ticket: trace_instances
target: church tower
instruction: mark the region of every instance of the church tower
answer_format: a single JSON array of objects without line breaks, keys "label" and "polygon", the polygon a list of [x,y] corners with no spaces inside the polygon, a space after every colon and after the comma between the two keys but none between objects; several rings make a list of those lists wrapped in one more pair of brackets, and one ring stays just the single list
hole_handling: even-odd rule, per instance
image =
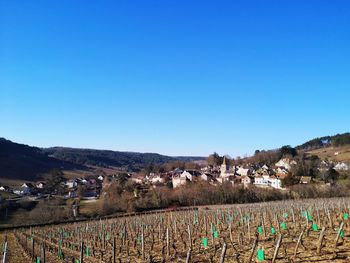
[{"label": "church tower", "polygon": [[226,158],[224,155],[222,166],[221,164],[220,171],[220,176],[223,177],[225,176],[228,171],[228,167],[226,163]]}]

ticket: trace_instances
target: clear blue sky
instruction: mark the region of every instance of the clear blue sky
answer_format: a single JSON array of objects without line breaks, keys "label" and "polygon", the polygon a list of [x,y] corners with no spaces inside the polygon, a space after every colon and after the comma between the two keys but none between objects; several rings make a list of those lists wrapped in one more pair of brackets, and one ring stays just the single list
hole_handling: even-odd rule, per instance
[{"label": "clear blue sky", "polygon": [[207,155],[215,151],[233,156],[250,154],[256,149],[271,149],[287,144],[296,145],[314,137],[350,131],[350,1],[268,1],[100,1],[32,1],[0,0],[0,136],[19,142],[39,146],[64,146],[163,153],[171,155]]}]

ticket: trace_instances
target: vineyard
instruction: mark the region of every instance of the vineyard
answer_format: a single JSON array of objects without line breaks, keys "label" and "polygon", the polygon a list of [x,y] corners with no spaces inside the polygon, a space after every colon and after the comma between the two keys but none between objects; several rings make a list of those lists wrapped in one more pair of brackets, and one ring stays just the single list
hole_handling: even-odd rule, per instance
[{"label": "vineyard", "polygon": [[322,199],[276,202],[242,205],[231,205],[216,207],[204,207],[181,211],[168,211],[108,219],[47,226],[26,228],[4,231],[0,233],[1,262],[58,262],[82,263],[95,262],[105,262],[109,263],[122,262],[307,262],[350,262],[350,230],[349,217],[350,199]]}]

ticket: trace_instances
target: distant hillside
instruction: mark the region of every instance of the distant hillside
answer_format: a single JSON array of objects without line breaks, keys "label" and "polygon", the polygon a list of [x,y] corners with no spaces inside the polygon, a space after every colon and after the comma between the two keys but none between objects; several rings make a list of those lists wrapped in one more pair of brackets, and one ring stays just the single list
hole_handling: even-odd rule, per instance
[{"label": "distant hillside", "polygon": [[0,137],[0,178],[28,180],[38,180],[41,174],[46,173],[53,169],[71,170],[72,169],[87,169],[87,166],[110,167],[116,167],[125,168],[129,170],[136,171],[144,168],[151,164],[163,164],[172,161],[178,160],[186,162],[206,159],[202,157],[173,157],[152,153],[123,152],[104,150],[80,149],[60,147],[56,147],[43,149],[22,144],[15,143]]},{"label": "distant hillside", "polygon": [[20,144],[12,142],[3,138],[0,138],[0,178],[13,179],[31,180],[35,180],[39,179],[42,173],[46,173],[55,168],[62,169],[68,169],[77,168],[77,165],[72,164],[67,162],[48,157],[40,148],[28,146],[29,145]]},{"label": "distant hillside", "polygon": [[76,164],[83,165],[90,165],[102,167],[123,167],[129,170],[139,170],[145,167],[150,164],[162,164],[173,161],[177,160],[184,161],[188,161],[203,160],[203,157],[173,157],[162,155],[155,153],[122,152],[118,151],[105,150],[83,149],[60,147],[51,147],[43,150],[46,154],[57,159],[71,162]]},{"label": "distant hillside", "polygon": [[343,162],[350,163],[350,143],[349,145],[345,145],[337,147],[330,146],[328,147],[316,149],[308,151],[306,151],[307,155],[315,155],[319,157],[320,159],[338,162]]},{"label": "distant hillside", "polygon": [[313,139],[309,141],[308,141],[301,145],[296,147],[297,150],[304,150],[308,151],[332,146],[333,147],[338,147],[346,145],[350,145],[350,133],[342,133],[344,134],[339,134],[332,136],[326,136],[318,138]]}]

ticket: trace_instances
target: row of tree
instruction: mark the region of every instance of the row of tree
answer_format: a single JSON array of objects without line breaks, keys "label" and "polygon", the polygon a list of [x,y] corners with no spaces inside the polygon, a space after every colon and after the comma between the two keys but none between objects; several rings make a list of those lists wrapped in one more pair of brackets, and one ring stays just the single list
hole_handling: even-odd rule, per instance
[{"label": "row of tree", "polygon": [[[234,159],[227,155],[225,156],[227,164],[234,165],[251,164],[264,165],[262,164],[272,165],[282,158],[288,157],[293,158],[298,155],[298,151],[294,148],[288,145],[280,147],[282,148],[275,150],[256,150],[253,156],[245,158],[238,157]],[[208,165],[217,166],[222,164],[224,156],[220,156],[218,153],[214,152],[214,153],[208,156],[207,161]]]},{"label": "row of tree", "polygon": [[140,211],[144,210],[165,208],[177,206],[215,205],[223,204],[262,202],[299,198],[332,197],[346,196],[350,194],[349,186],[343,185],[334,185],[330,186],[322,185],[296,185],[291,187],[289,191],[281,191],[270,188],[262,188],[251,186],[246,188],[241,185],[233,186],[229,182],[216,186],[211,185],[206,182],[201,181],[194,183],[189,183],[181,187],[174,189],[166,187],[149,188],[141,191],[136,195],[135,190],[130,187],[125,187],[117,183],[113,183],[102,198],[97,214],[109,214],[117,212],[132,211]]},{"label": "row of tree", "polygon": [[316,149],[324,147],[332,146],[336,147],[350,144],[350,133],[345,133],[341,134],[337,134],[333,136],[326,136],[313,139],[297,147],[298,150],[307,150]]}]

